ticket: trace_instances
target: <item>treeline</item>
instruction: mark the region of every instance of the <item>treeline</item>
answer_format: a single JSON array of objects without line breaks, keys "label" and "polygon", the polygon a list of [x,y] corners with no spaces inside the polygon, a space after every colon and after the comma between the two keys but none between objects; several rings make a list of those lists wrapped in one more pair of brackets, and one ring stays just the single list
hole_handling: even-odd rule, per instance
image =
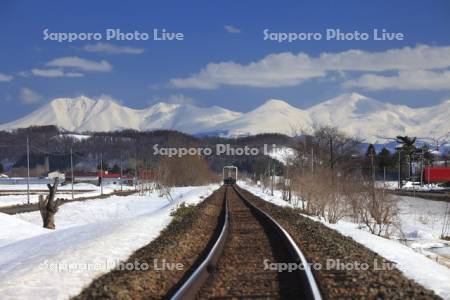
[{"label": "treeline", "polygon": [[[153,154],[153,145],[158,144],[160,148],[176,148],[183,147],[188,148],[209,147],[214,149],[217,144],[228,144],[232,147],[242,147],[246,146],[260,148],[262,153],[264,144],[270,145],[274,144],[288,146],[293,145],[293,139],[287,136],[279,134],[264,134],[239,138],[207,137],[198,137],[171,130],[141,131],[127,130],[112,132],[102,132],[86,133],[82,135],[69,133],[58,129],[54,126],[43,126],[15,130],[10,132],[0,131],[0,160],[6,168],[25,168],[27,164],[27,138],[29,143],[30,159],[30,167],[43,164],[47,157],[51,170],[67,171],[70,167],[70,153],[72,149],[74,166],[80,169],[99,169],[99,164],[102,155],[103,159],[104,170],[117,171],[121,165],[127,174],[133,174],[140,169],[153,169],[160,165],[160,161],[165,157]],[[281,163],[261,154],[257,156],[237,156],[212,155],[203,157],[207,167],[217,174],[221,173],[223,165],[237,165],[242,172],[252,174],[260,174],[269,163],[277,166],[277,173],[283,172]]]},{"label": "treeline", "polygon": [[[397,204],[394,198],[376,185],[372,167],[372,156],[369,161],[361,150],[362,144],[360,140],[347,136],[334,127],[317,127],[311,134],[303,136],[296,140],[295,148],[297,153],[288,163],[284,171],[282,180],[277,183],[278,187],[283,190],[284,199],[307,214],[314,215],[330,223],[336,223],[345,217],[350,218],[373,233],[379,235],[388,236],[392,229],[396,226],[398,210]],[[262,183],[264,189],[271,189],[274,184],[273,174],[269,174],[263,178]],[[386,163],[382,159],[388,152],[383,151],[377,162],[381,164]]]},{"label": "treeline", "polygon": [[410,177],[412,174],[412,164],[416,163],[420,165],[431,165],[435,158],[431,152],[429,146],[426,144],[414,148],[410,150],[404,148],[400,148],[393,151],[383,147],[380,151],[377,152],[372,144],[369,144],[366,151],[364,160],[362,163],[362,167],[366,175],[373,173],[377,179],[397,180],[399,171],[402,176]]}]

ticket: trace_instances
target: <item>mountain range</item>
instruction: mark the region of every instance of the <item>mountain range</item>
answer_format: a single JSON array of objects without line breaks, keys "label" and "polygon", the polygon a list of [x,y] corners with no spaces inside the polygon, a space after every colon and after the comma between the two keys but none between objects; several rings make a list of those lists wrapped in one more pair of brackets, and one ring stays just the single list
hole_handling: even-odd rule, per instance
[{"label": "mountain range", "polygon": [[308,130],[317,125],[334,125],[347,134],[359,137],[368,142],[376,142],[386,137],[394,137],[398,135],[406,135],[437,138],[450,133],[450,99],[436,106],[421,108],[415,108],[383,102],[355,93],[347,93],[320,103],[307,109],[299,109],[282,100],[271,99],[255,109],[245,113],[233,111],[216,106],[208,107],[198,107],[187,104],[158,103],[144,109],[132,109],[110,100],[102,99],[95,100],[84,96],[73,98],[57,98],[26,116],[11,122],[0,125],[0,130],[9,130],[31,126],[46,125],[55,125],[70,132],[103,131],[111,131],[125,129],[145,130],[166,129],[177,130],[191,134],[215,134],[227,136],[235,136],[273,132],[291,135],[302,130]]}]

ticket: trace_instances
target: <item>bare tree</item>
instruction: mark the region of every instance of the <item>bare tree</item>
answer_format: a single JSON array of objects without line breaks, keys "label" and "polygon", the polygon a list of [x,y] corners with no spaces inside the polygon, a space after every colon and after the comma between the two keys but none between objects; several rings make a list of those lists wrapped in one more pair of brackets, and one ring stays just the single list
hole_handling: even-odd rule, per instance
[{"label": "bare tree", "polygon": [[55,229],[55,224],[54,217],[61,203],[61,199],[54,199],[57,191],[57,187],[59,182],[59,178],[54,178],[54,185],[47,184],[49,191],[49,195],[44,199],[43,195],[39,195],[39,202],[38,204],[43,222],[43,227],[50,229]]}]

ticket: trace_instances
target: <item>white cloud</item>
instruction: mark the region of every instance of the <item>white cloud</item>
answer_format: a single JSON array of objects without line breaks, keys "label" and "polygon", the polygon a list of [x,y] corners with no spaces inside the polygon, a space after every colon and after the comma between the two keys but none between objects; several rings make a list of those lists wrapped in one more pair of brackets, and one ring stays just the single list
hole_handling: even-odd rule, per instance
[{"label": "white cloud", "polygon": [[227,32],[230,33],[240,33],[241,31],[240,29],[232,25],[225,25],[224,27]]},{"label": "white cloud", "polygon": [[100,96],[96,97],[98,100],[102,100],[114,102],[118,104],[123,104],[123,101],[115,98],[109,95],[105,94],[101,94]]},{"label": "white cloud", "polygon": [[187,104],[192,105],[196,102],[195,101],[193,98],[186,96],[182,94],[172,94],[167,97],[154,96],[151,102],[148,103],[162,102],[174,104]]},{"label": "white cloud", "polygon": [[39,102],[42,98],[42,96],[38,93],[26,87],[23,87],[20,92],[20,98],[22,102],[23,103],[28,105],[29,104],[33,104]]},{"label": "white cloud", "polygon": [[210,63],[198,73],[186,78],[171,79],[170,84],[176,87],[185,88],[214,89],[222,85],[235,85],[240,86],[263,87],[292,86],[297,84],[306,79],[324,76],[325,72],[311,65],[309,57],[305,54],[294,55],[290,53],[283,53],[279,54],[272,54],[257,62],[251,63],[247,65],[243,65],[232,62],[214,63]]},{"label": "white cloud", "polygon": [[95,44],[87,45],[83,48],[85,51],[92,52],[101,52],[111,54],[140,54],[144,53],[144,49],[142,48],[138,48],[123,46],[117,46],[113,44],[105,43],[99,43]]},{"label": "white cloud", "polygon": [[12,80],[13,78],[14,77],[6,74],[0,73],[0,82],[8,82]]},{"label": "white cloud", "polygon": [[63,70],[59,69],[32,69],[31,72],[34,76],[47,77],[52,77],[50,78],[59,77],[82,77],[85,75],[84,74],[76,72],[64,72]]},{"label": "white cloud", "polygon": [[113,68],[111,64],[105,60],[101,60],[100,62],[89,60],[74,56],[72,57],[66,57],[58,58],[46,63],[47,66],[55,67],[68,68],[74,68],[79,69],[84,71],[101,72],[110,72]]},{"label": "white cloud", "polygon": [[169,96],[167,101],[168,103],[181,104],[188,104],[193,105],[195,102],[193,98],[186,96],[182,94],[173,94]]},{"label": "white cloud", "polygon": [[354,80],[349,80],[343,83],[343,87],[353,88],[357,87],[369,90],[382,90],[386,89],[399,90],[450,90],[450,71],[438,71],[416,70],[409,70],[407,71],[400,71],[397,75],[391,76],[384,76],[372,74],[366,74]]},{"label": "white cloud", "polygon": [[293,54],[288,52],[269,55],[258,61],[244,65],[232,62],[211,63],[196,73],[184,78],[175,78],[170,80],[170,85],[181,88],[213,89],[223,85],[228,85],[258,87],[277,87],[297,85],[305,80],[325,76],[331,71],[341,72],[346,71],[368,71],[372,72],[443,69],[450,67],[450,47],[437,47],[420,45],[413,48],[408,47],[397,49],[392,49],[381,52],[370,52],[359,50],[351,50],[335,53],[322,53],[316,57],[312,57],[305,53]]}]

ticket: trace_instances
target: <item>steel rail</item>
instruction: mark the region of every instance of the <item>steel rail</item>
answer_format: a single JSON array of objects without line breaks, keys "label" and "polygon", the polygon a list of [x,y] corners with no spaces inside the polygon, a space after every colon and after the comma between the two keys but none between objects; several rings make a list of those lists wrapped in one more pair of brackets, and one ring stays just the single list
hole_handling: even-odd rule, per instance
[{"label": "steel rail", "polygon": [[270,224],[274,226],[279,234],[283,237],[284,243],[286,247],[291,253],[291,254],[295,259],[297,263],[300,263],[303,268],[303,285],[306,289],[307,295],[309,296],[308,299],[320,300],[322,299],[320,291],[316,282],[314,276],[304,255],[289,233],[276,221],[268,214],[256,206],[246,199],[238,189],[233,184],[233,188],[236,192],[247,205],[257,214],[261,216],[267,220]]},{"label": "steel rail", "polygon": [[196,269],[186,280],[180,287],[176,292],[170,299],[175,300],[190,299],[194,299],[197,292],[209,276],[212,271],[214,270],[218,260],[223,250],[225,242],[227,238],[229,230],[229,224],[228,203],[225,189],[224,206],[224,210],[225,210],[223,223],[222,228],[220,234],[217,239],[207,256],[203,261]]},{"label": "steel rail", "polygon": [[[189,299],[194,299],[204,283],[214,269],[223,250],[229,231],[229,220],[227,196],[225,191],[225,201],[224,208],[225,210],[223,226],[219,236],[207,256],[203,261],[178,289],[174,295],[170,299],[174,300]],[[322,298],[317,284],[305,257],[289,233],[276,221],[268,214],[248,201],[236,187],[236,185],[231,186],[237,194],[243,201],[257,216],[266,221],[266,224],[273,227],[282,238],[286,247],[297,264],[301,264],[303,268],[301,273],[302,285],[308,298],[314,300],[322,300]]]}]

